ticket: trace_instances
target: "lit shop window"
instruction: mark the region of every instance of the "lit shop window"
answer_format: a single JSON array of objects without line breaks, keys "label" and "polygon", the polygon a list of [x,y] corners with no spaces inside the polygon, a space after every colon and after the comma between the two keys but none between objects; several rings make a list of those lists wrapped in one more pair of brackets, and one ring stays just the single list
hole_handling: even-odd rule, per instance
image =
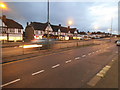
[{"label": "lit shop window", "polygon": [[42,39],[42,36],[40,35],[36,35],[35,34],[34,39]]}]

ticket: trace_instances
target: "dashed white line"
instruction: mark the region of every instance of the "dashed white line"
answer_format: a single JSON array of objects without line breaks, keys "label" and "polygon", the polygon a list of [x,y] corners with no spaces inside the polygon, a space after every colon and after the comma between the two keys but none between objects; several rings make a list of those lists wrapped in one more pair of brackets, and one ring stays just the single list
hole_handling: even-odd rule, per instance
[{"label": "dashed white line", "polygon": [[61,65],[59,64],[52,66],[52,68],[55,68]]},{"label": "dashed white line", "polygon": [[114,61],[113,59],[112,62]]},{"label": "dashed white line", "polygon": [[118,53],[118,51],[114,52],[117,53]]},{"label": "dashed white line", "polygon": [[17,80],[14,80],[5,84],[1,85],[0,87],[3,87],[14,83],[20,81],[20,79],[15,79]]},{"label": "dashed white line", "polygon": [[70,63],[72,61],[70,60],[69,60],[64,63]]},{"label": "dashed white line", "polygon": [[75,60],[81,59],[80,58],[80,57],[76,57]]},{"label": "dashed white line", "polygon": [[98,52],[97,50],[96,52]]},{"label": "dashed white line", "polygon": [[87,54],[90,55],[91,55],[91,53]]},{"label": "dashed white line", "polygon": [[82,57],[85,57],[87,55],[82,55]]},{"label": "dashed white line", "polygon": [[32,74],[33,76],[40,73],[44,72],[46,70],[41,70]]}]

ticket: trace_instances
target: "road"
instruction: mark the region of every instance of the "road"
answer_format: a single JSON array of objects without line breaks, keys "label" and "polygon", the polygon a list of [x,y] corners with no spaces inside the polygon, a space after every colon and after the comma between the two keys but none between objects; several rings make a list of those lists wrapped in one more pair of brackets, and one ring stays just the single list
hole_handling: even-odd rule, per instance
[{"label": "road", "polygon": [[[104,39],[98,39],[94,40],[88,40],[84,41],[78,40],[63,41],[65,42],[61,41],[53,42],[56,44],[52,45],[52,47],[51,48],[55,50],[63,48],[74,47],[88,45],[92,44],[96,44],[105,43],[109,41],[110,40]],[[3,59],[10,57],[16,56],[20,55],[33,53],[41,51],[39,52],[41,52],[43,51],[39,49],[41,48],[24,48],[18,46],[18,45],[13,47],[8,47],[2,48],[2,55]],[[21,44],[22,46],[22,43]]]},{"label": "road", "polygon": [[103,44],[99,45],[86,47],[74,49],[66,51],[51,54],[42,56],[35,57],[23,60],[5,64],[2,65],[2,70],[3,72],[2,77],[3,81],[1,87],[6,88],[80,88],[89,81],[107,64],[112,61],[113,58],[117,57],[117,47],[115,44],[111,43],[106,43],[108,44]]}]

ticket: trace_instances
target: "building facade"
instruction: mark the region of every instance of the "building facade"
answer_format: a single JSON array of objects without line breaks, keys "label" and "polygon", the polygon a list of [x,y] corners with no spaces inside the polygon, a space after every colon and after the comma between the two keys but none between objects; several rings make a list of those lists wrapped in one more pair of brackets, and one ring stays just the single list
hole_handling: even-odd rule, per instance
[{"label": "building facade", "polygon": [[4,14],[1,18],[0,16],[0,41],[9,42],[10,41],[14,42],[19,41],[23,41],[23,29],[22,25],[11,19],[6,18],[6,17]]},{"label": "building facade", "polygon": [[25,30],[25,33],[26,41],[29,41],[34,39],[38,39],[47,38],[48,34],[49,36],[49,38],[60,39],[65,40],[69,40],[70,38],[71,37],[72,37],[78,33],[76,32],[78,32],[76,28],[64,27],[60,25],[62,24],[57,25],[53,25],[49,23],[44,23],[36,22],[32,22],[29,24],[28,22]]}]

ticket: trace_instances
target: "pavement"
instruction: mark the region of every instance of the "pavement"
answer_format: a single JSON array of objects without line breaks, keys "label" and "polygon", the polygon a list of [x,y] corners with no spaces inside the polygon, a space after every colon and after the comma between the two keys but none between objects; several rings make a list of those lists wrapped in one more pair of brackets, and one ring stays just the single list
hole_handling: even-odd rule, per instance
[{"label": "pavement", "polygon": [[108,44],[104,44],[95,46],[93,46],[82,48],[73,49],[61,52],[53,53],[26,59],[25,59],[18,61],[10,62],[3,64],[2,65],[2,72],[3,70],[2,79],[3,79],[1,87],[4,88],[81,88],[87,83],[99,72],[118,55],[117,52],[117,48],[115,44],[111,43]]}]

